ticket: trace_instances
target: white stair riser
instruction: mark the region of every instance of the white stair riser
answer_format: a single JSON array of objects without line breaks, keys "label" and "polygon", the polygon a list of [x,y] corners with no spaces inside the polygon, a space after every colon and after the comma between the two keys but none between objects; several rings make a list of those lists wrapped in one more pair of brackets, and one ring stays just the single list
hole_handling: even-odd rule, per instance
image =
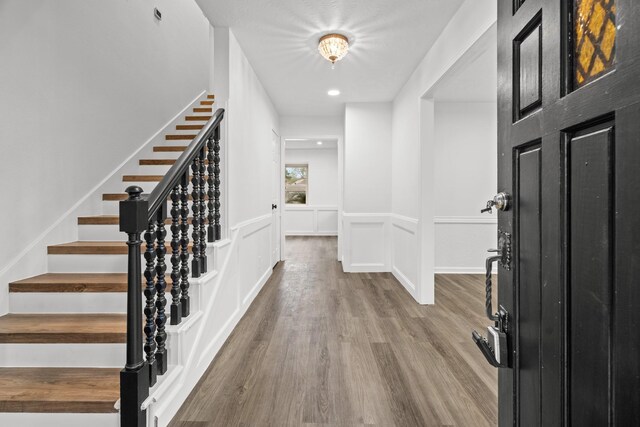
[{"label": "white stair riser", "polygon": [[[103,206],[102,213],[104,215],[119,215],[119,201],[103,201],[102,206]],[[190,201],[188,202],[189,212],[189,216],[192,216],[192,202]],[[168,200],[168,205],[169,211],[171,208],[171,202],[172,201]],[[189,195],[191,195],[191,189],[189,189]],[[207,202],[205,199],[205,203]]]},{"label": "white stair riser", "polygon": [[126,345],[122,343],[94,344],[77,344],[73,343],[47,344],[33,343],[35,344],[0,344],[0,366],[7,367],[123,367],[126,356]]},{"label": "white stair riser", "polygon": [[[104,273],[127,272],[127,255],[74,255],[64,254],[62,255],[48,255],[48,271],[52,273]],[[144,258],[141,265],[144,265]]]},{"label": "white stair riser", "polygon": [[[145,155],[145,158],[156,159],[176,159],[183,153],[182,151],[160,152],[155,152],[155,151],[148,155],[149,156]],[[181,144],[175,144],[176,146],[179,145],[183,145]],[[170,144],[166,144],[164,145],[168,145]]]},{"label": "white stair riser", "polygon": [[120,413],[96,414],[47,413],[0,413],[0,426],[15,427],[36,427],[49,426],[56,427],[60,426],[69,427],[120,427]]},{"label": "white stair riser", "polygon": [[[78,225],[79,235],[79,240],[84,241],[126,241],[126,234],[120,231],[119,230],[119,225]],[[171,228],[171,224],[165,224],[167,235],[165,239],[167,243],[171,242],[172,235]],[[188,234],[191,239],[192,227],[190,224]]]},{"label": "white stair riser", "polygon": [[126,313],[126,293],[122,292],[100,293],[90,292],[40,293],[17,293],[13,292],[9,294],[9,305],[11,313]]},{"label": "white stair riser", "polygon": [[169,170],[171,166],[169,165],[140,165],[136,173],[142,175],[162,175],[162,176],[166,175]]}]

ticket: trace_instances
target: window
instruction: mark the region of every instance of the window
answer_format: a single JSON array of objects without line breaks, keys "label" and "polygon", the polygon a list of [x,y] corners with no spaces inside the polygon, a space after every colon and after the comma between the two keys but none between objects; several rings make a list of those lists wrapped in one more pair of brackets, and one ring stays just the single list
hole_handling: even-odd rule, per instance
[{"label": "window", "polygon": [[307,204],[308,182],[308,164],[299,164],[295,165],[291,164],[287,164],[285,167],[285,204],[300,204],[305,205]]}]

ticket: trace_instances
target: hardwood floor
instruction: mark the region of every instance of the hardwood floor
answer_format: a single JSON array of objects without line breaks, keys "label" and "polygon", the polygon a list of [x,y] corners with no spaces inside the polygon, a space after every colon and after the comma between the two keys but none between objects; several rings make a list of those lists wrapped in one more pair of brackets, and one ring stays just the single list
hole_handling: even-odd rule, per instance
[{"label": "hardwood floor", "polygon": [[234,426],[495,426],[497,422],[497,371],[486,363],[471,339],[471,329],[485,332],[488,321],[483,316],[483,277],[475,275],[439,275],[436,281],[436,305],[419,306],[389,273],[363,274],[345,274],[336,260],[336,239],[324,237],[287,238],[287,261],[278,265],[272,276],[171,423],[172,427]]}]

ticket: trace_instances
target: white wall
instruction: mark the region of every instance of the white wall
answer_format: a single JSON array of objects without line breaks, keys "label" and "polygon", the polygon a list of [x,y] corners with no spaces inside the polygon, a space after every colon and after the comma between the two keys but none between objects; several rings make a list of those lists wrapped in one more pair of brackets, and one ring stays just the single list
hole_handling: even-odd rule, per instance
[{"label": "white wall", "polygon": [[[437,83],[476,42],[495,25],[497,14],[496,2],[491,0],[467,0],[456,13],[393,101],[392,118],[392,220],[395,228],[392,257],[392,270],[418,302],[423,303],[434,303],[434,285],[433,280],[435,258],[434,249],[435,236],[434,223],[434,137],[434,107],[428,93]],[[416,228],[409,232],[404,224],[415,224]]]},{"label": "white wall", "polygon": [[285,148],[285,164],[308,164],[309,169],[308,184],[307,205],[286,205],[284,211],[284,225],[285,235],[338,235],[338,148],[293,149]]},{"label": "white wall", "polygon": [[302,137],[306,138],[310,138],[326,136],[342,136],[344,133],[344,116],[280,116],[280,122],[281,130],[283,138],[298,138]]},{"label": "white wall", "polygon": [[[0,94],[0,162],[0,180],[10,193],[21,196],[10,208],[0,210],[4,241],[12,243],[0,247],[0,313],[6,312],[6,288],[9,281],[46,271],[46,244],[75,239],[74,222],[62,223],[66,212],[79,202],[123,161],[210,84],[210,25],[194,1],[159,0],[154,3],[119,0],[104,2],[69,0],[63,2],[6,0],[0,3]],[[154,5],[162,11],[163,19],[158,23],[153,16]]]},{"label": "white wall", "polygon": [[229,223],[231,227],[238,223],[256,218],[271,212],[272,154],[272,129],[279,133],[278,115],[268,95],[232,32],[229,31],[229,106],[228,125],[229,192],[230,214]]},{"label": "white wall", "polygon": [[434,164],[435,186],[434,192],[435,214],[435,272],[456,273],[483,272],[487,249],[496,243],[496,214],[480,214],[480,210],[493,195],[497,185],[497,106],[495,102],[475,102],[471,103],[451,102],[435,102],[435,160]]},{"label": "white wall", "polygon": [[391,211],[391,170],[389,166],[391,155],[391,103],[351,103],[346,105],[345,115],[344,202],[343,227],[344,233],[343,267],[345,271],[390,271],[390,230],[389,215]]}]

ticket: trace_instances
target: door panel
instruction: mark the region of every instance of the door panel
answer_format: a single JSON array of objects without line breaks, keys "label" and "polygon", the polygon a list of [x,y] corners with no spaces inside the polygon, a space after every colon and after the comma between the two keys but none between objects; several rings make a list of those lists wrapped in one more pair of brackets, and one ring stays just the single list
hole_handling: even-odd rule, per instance
[{"label": "door panel", "polygon": [[498,2],[498,139],[498,190],[512,194],[513,209],[499,213],[499,231],[514,235],[513,270],[500,269],[499,302],[510,315],[507,339],[511,360],[499,373],[499,426],[640,426],[640,183],[640,4],[635,0],[518,0]]},{"label": "door panel", "polygon": [[517,382],[519,395],[526,395],[528,399],[522,399],[519,403],[519,413],[522,419],[527,421],[521,425],[536,426],[540,424],[541,374],[540,357],[541,283],[540,209],[541,189],[540,181],[541,155],[541,145],[537,144],[523,152],[517,151],[517,199],[515,209],[519,212],[517,228],[517,269],[519,276],[517,291],[518,311],[517,329],[519,356],[516,363],[518,375]]},{"label": "door panel", "polygon": [[611,316],[613,289],[612,267],[613,211],[613,143],[614,127],[608,124],[604,129],[583,131],[569,140],[567,150],[567,210],[569,242],[569,256],[567,294],[568,327],[567,352],[570,421],[572,425],[607,425],[611,406],[611,353],[612,327]]}]

